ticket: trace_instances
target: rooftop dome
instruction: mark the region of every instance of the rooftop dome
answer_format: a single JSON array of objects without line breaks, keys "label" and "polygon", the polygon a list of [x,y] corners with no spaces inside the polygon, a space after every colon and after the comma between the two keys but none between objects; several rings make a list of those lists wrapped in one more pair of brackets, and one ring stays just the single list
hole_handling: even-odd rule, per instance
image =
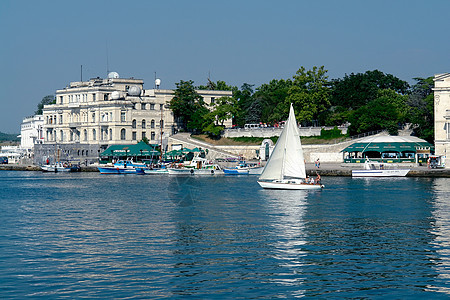
[{"label": "rooftop dome", "polygon": [[108,79],[112,79],[119,78],[119,74],[116,72],[109,72],[108,75]]}]

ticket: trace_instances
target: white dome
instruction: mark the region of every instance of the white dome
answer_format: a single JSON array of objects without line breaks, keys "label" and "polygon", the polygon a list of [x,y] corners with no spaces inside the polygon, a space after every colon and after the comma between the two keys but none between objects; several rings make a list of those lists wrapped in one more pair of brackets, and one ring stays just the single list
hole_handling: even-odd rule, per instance
[{"label": "white dome", "polygon": [[113,100],[117,100],[120,99],[120,92],[118,91],[113,91],[111,95],[111,97]]},{"label": "white dome", "polygon": [[108,79],[110,79],[119,78],[119,74],[116,72],[110,72],[108,75]]},{"label": "white dome", "polygon": [[128,95],[133,96],[139,96],[141,94],[141,90],[139,86],[131,86],[128,91]]}]

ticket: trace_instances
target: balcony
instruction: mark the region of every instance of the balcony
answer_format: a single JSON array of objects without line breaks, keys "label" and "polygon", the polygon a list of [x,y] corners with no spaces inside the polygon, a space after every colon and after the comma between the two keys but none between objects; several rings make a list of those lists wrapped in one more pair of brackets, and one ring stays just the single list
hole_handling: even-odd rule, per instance
[{"label": "balcony", "polygon": [[71,128],[75,128],[81,125],[81,123],[79,122],[69,122],[69,127]]}]

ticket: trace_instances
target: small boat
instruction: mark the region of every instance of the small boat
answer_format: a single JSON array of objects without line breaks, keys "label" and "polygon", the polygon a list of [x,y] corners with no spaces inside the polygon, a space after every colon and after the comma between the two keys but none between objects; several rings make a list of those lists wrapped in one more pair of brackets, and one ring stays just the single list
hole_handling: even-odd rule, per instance
[{"label": "small boat", "polygon": [[405,177],[411,169],[404,169],[398,168],[398,164],[391,164],[372,161],[366,160],[364,164],[364,168],[357,170],[352,170],[352,177]]},{"label": "small boat", "polygon": [[145,174],[156,175],[168,174],[168,168],[164,165],[159,165],[155,166],[151,166],[143,170]]},{"label": "small boat", "polygon": [[295,117],[293,106],[291,103],[288,121],[287,121],[271,155],[258,181],[261,187],[265,189],[303,190],[319,190],[324,187],[320,182],[319,175],[317,181],[311,181],[307,180],[305,164],[298,126]]},{"label": "small boat", "polygon": [[261,167],[255,163],[247,163],[245,161],[241,162],[236,166],[231,168],[223,168],[223,170],[225,174],[234,175],[247,175],[245,174],[259,175],[262,173],[263,167]]},{"label": "small boat", "polygon": [[51,164],[41,166],[42,171],[45,172],[71,172],[72,170],[72,166],[69,164],[61,162],[57,162],[54,164],[49,165]]},{"label": "small boat", "polygon": [[146,165],[142,163],[137,163],[130,160],[119,160],[116,162],[111,166],[106,165],[97,167],[98,169],[101,174],[144,174],[145,170],[147,169],[147,165]]},{"label": "small boat", "polygon": [[197,154],[192,160],[185,163],[186,164],[181,164],[177,166],[168,168],[169,175],[219,175],[224,174],[224,172],[219,165],[211,162],[206,159],[201,157]]}]

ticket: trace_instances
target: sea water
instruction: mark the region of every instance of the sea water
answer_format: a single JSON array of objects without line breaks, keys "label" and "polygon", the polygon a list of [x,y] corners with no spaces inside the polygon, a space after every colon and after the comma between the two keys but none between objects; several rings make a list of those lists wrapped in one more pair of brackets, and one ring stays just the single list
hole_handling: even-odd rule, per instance
[{"label": "sea water", "polygon": [[278,191],[260,189],[255,176],[180,177],[164,175],[101,175],[97,173],[56,174],[35,172],[1,171],[0,179],[0,298],[124,298],[263,299],[300,297],[331,298],[450,298],[450,178],[365,178],[323,177],[324,191]]}]

